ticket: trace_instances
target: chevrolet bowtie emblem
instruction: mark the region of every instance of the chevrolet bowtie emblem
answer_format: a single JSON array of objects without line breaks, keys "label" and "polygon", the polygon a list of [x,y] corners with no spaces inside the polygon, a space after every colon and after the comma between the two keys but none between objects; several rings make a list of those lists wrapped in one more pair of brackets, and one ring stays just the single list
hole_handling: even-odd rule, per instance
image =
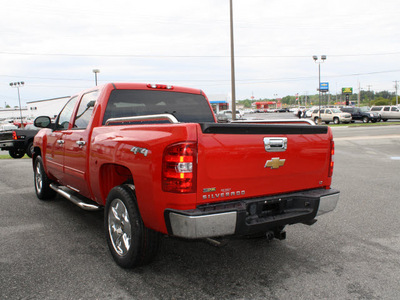
[{"label": "chevrolet bowtie emblem", "polygon": [[277,169],[285,164],[285,159],[281,159],[278,157],[276,158],[272,158],[271,160],[267,160],[267,161],[264,167],[265,168]]}]

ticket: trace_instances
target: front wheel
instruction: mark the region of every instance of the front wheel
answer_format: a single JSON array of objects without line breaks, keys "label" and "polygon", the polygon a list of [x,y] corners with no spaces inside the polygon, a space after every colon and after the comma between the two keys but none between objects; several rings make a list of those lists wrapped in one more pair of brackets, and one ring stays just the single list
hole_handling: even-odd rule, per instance
[{"label": "front wheel", "polygon": [[55,197],[56,196],[56,192],[52,189],[50,187],[51,181],[47,176],[44,169],[43,162],[41,156],[39,156],[35,159],[34,166],[34,181],[36,194],[39,199],[44,200],[50,199]]},{"label": "front wheel", "polygon": [[363,123],[368,123],[369,122],[369,118],[365,116],[362,118]]},{"label": "front wheel", "polygon": [[118,265],[124,268],[131,268],[137,266],[144,265],[152,261],[158,252],[160,244],[160,234],[146,227],[143,223],[137,205],[135,193],[126,185],[121,185],[112,189],[108,195],[105,209],[104,220],[106,233],[106,237],[109,248],[114,259]]},{"label": "front wheel", "polygon": [[25,150],[21,149],[11,149],[13,150],[9,150],[9,154],[12,158],[17,159],[22,158],[25,154]]},{"label": "front wheel", "polygon": [[333,122],[335,123],[333,124],[340,124],[340,122],[339,118],[334,118]]}]

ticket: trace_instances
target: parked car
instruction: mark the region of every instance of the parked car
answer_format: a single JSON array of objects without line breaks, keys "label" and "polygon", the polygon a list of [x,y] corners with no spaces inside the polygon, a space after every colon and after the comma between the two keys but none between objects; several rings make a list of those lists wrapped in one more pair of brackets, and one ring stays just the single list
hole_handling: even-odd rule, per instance
[{"label": "parked car", "polygon": [[[8,151],[11,157],[17,159],[22,158],[26,154],[31,158],[33,154],[33,140],[35,136],[39,130],[39,128],[34,127],[31,129],[17,129],[4,131],[0,132],[0,150],[4,151]],[[26,125],[29,126],[34,126],[32,125]]]},{"label": "parked car", "polygon": [[[229,119],[229,115],[232,120],[232,118],[232,110],[223,110],[222,112],[221,110],[219,114],[227,114]],[[236,110],[236,119],[241,119],[243,117],[243,113],[238,110]]]},{"label": "parked car", "polygon": [[382,121],[386,122],[389,119],[400,119],[400,109],[396,106],[373,106],[371,109],[372,112],[374,112],[378,113],[381,117]]},{"label": "parked car", "polygon": [[219,113],[216,115],[218,123],[226,123],[231,121],[232,119],[232,114]]},{"label": "parked car", "polygon": [[298,115],[298,111],[301,110],[302,112],[307,109],[306,108],[305,106],[301,106],[297,108],[296,107],[293,111],[293,113],[296,117]]},{"label": "parked car", "polygon": [[313,113],[312,114],[312,118],[317,124],[319,116],[321,117],[321,121],[327,123],[325,124],[329,124],[331,121],[335,124],[344,123],[350,123],[352,119],[351,114],[342,112],[340,109],[336,108],[325,108],[320,110],[320,114],[318,110],[319,109],[314,109]]},{"label": "parked car", "polygon": [[374,123],[381,120],[381,116],[376,112],[372,112],[370,108],[368,107],[342,107],[340,110],[343,112],[350,113],[352,117],[352,122],[356,120],[360,120],[364,123],[372,122]]},{"label": "parked car", "polygon": [[307,110],[306,111],[306,115],[305,113],[306,118],[311,118],[312,117],[313,109],[309,109]]},{"label": "parked car", "polygon": [[0,131],[5,131],[17,129],[18,127],[12,124],[1,124],[0,127]]}]

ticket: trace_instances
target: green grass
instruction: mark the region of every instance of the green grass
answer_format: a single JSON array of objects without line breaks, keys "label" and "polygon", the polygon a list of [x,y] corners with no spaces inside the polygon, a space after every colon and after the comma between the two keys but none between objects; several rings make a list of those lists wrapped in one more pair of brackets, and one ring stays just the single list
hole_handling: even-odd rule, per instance
[{"label": "green grass", "polygon": [[[0,159],[11,159],[13,158],[9,155],[0,155]],[[20,159],[30,159],[27,155],[23,155],[25,156]]]},{"label": "green grass", "polygon": [[[378,122],[374,123],[370,122],[368,123],[354,122],[356,123],[351,123],[347,124],[343,123],[335,125],[335,124],[330,123],[328,126],[337,127],[354,127],[371,126],[385,126],[396,125],[400,125],[400,122]],[[325,125],[324,122],[323,125]]]}]

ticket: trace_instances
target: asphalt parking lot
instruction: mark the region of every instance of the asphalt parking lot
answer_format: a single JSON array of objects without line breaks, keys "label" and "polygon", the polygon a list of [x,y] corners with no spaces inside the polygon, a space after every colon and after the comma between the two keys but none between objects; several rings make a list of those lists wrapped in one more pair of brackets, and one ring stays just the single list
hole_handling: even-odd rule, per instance
[{"label": "asphalt parking lot", "polygon": [[333,187],[342,191],[338,206],[334,212],[320,217],[317,223],[312,226],[299,225],[287,226],[287,240],[267,242],[263,239],[232,239],[223,247],[217,248],[203,241],[187,241],[164,237],[161,253],[152,264],[132,270],[123,270],[114,263],[108,251],[103,231],[103,213],[82,211],[71,203],[61,198],[46,202],[37,199],[34,192],[31,163],[29,159],[14,160],[10,159],[0,160],[0,299],[400,299],[400,203],[399,199],[400,141],[400,125],[383,128],[334,128],[336,149]]}]

